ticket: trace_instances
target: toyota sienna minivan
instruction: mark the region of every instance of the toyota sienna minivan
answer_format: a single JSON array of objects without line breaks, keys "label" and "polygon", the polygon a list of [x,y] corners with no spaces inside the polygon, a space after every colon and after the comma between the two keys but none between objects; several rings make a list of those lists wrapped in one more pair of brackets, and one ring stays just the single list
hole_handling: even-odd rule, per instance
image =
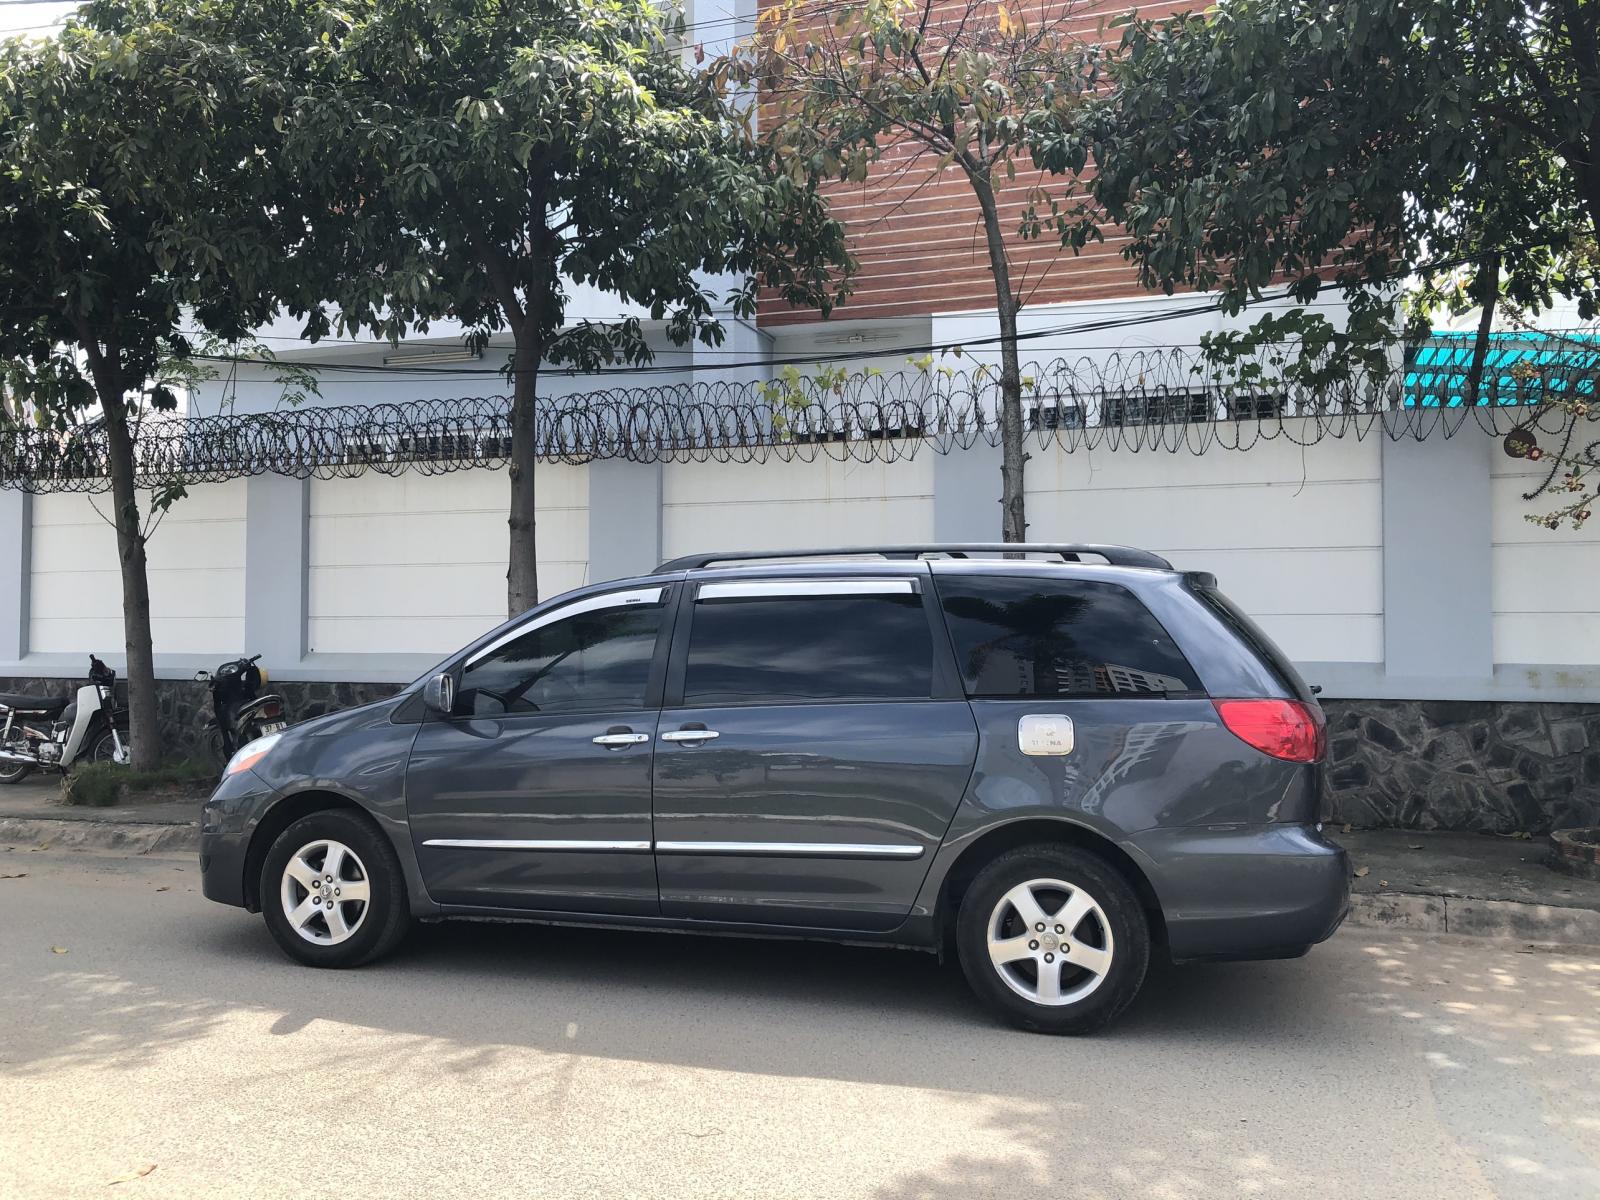
[{"label": "toyota sienna minivan", "polygon": [[413,922],[470,917],[829,939],[953,953],[978,999],[1001,1019],[1040,1033],[1083,1033],[1106,1025],[1134,999],[1156,952],[1175,960],[1293,958],[1332,934],[1349,906],[1346,855],[1321,835],[1325,734],[1319,703],[1285,658],[1204,572],[1179,572],[1151,552],[1105,545],[934,545],[690,556],[648,575],[591,586],[551,599],[482,636],[393,697],[265,736],[239,749],[203,810],[201,863],[206,896],[261,913],[287,955],[313,967],[356,967],[394,949]]}]

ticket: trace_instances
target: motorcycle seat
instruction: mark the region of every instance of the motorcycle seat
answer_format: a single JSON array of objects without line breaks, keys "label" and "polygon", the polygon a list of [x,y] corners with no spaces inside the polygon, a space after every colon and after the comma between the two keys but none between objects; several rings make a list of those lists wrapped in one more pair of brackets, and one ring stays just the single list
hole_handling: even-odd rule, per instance
[{"label": "motorcycle seat", "polygon": [[71,701],[71,697],[44,697],[32,695],[0,693],[0,709],[9,709],[19,713],[40,714],[52,717],[59,715]]}]

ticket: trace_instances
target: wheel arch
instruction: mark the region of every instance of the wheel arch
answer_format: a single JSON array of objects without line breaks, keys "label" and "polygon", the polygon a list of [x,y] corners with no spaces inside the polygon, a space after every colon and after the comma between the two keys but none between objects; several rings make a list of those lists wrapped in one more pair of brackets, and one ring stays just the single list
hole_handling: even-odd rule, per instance
[{"label": "wheel arch", "polygon": [[1167,939],[1165,916],[1155,887],[1137,861],[1111,839],[1083,825],[1064,818],[1043,816],[1019,818],[988,830],[963,849],[940,883],[938,921],[942,943],[953,937],[956,918],[964,892],[983,867],[1000,854],[1027,845],[1067,845],[1094,853],[1120,873],[1134,890],[1147,917],[1154,943],[1165,946]]},{"label": "wheel arch", "polygon": [[244,907],[251,912],[261,912],[260,879],[265,860],[278,836],[297,820],[318,812],[334,810],[352,811],[372,819],[366,808],[352,798],[333,791],[309,790],[287,795],[275,803],[263,814],[252,833],[243,865],[243,887]]}]

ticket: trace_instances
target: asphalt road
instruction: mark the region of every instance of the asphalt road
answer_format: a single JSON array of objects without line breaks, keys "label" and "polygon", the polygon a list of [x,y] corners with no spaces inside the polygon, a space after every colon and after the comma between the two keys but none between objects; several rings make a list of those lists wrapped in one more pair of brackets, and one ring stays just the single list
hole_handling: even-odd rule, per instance
[{"label": "asphalt road", "polygon": [[1600,959],[1456,939],[1420,940],[1347,931],[1299,962],[1161,969],[1116,1029],[1089,1040],[1053,1040],[997,1028],[974,1008],[956,971],[911,953],[802,944],[477,925],[428,928],[397,959],[353,973],[316,972],[289,964],[270,942],[260,919],[203,900],[193,860],[116,858],[20,848],[1,855],[0,889],[0,1195],[34,1196],[549,1197],[1096,1197],[1578,1198],[1600,1197]]}]

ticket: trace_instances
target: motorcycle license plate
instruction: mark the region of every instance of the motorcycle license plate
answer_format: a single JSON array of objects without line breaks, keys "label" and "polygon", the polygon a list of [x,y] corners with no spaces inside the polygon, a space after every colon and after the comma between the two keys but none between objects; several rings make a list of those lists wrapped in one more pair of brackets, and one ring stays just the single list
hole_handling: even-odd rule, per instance
[{"label": "motorcycle license plate", "polygon": [[279,732],[287,728],[287,723],[282,721],[263,723],[260,727],[262,735]]}]

